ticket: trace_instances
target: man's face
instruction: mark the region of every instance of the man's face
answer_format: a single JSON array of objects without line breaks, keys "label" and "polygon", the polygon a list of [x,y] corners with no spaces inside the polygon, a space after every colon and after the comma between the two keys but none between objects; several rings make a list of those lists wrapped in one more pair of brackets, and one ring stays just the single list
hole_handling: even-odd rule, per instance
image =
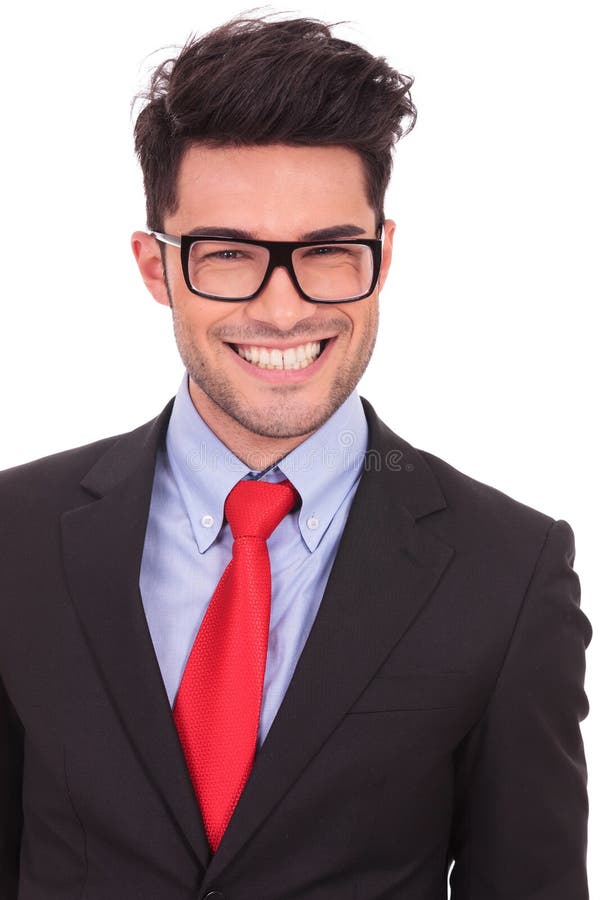
[{"label": "man's face", "polygon": [[[194,404],[207,423],[227,444],[228,432],[273,438],[303,438],[322,425],[351,393],[368,364],[376,337],[378,318],[378,293],[389,269],[394,224],[387,221],[379,287],[366,299],[344,304],[314,304],[300,297],[285,269],[276,268],[260,295],[253,300],[233,303],[206,299],[191,293],[184,282],[178,249],[167,245],[164,284],[156,239],[134,234],[134,249],[146,283],[159,303],[171,303],[177,346],[190,377],[190,391]],[[375,214],[367,201],[362,162],[355,152],[342,147],[299,147],[284,145],[213,148],[197,145],[189,149],[182,159],[178,179],[178,210],[164,220],[164,232],[178,236],[197,231],[238,229],[259,240],[303,240],[348,237],[341,227],[352,225],[357,229],[355,237],[375,238]],[[264,368],[246,359],[243,354],[251,355],[250,348],[267,351],[295,349],[295,353],[312,361],[301,369]],[[320,350],[314,359],[315,343]]]}]

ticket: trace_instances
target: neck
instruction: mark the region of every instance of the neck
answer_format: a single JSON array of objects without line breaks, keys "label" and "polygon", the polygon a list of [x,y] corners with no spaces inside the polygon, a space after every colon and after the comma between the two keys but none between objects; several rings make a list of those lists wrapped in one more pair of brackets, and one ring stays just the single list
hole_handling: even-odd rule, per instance
[{"label": "neck", "polygon": [[192,380],[188,378],[188,388],[190,396],[196,410],[206,424],[216,436],[233,454],[253,471],[263,471],[275,464],[310,436],[313,432],[298,436],[286,437],[272,437],[254,433],[231,417],[209,398]]}]

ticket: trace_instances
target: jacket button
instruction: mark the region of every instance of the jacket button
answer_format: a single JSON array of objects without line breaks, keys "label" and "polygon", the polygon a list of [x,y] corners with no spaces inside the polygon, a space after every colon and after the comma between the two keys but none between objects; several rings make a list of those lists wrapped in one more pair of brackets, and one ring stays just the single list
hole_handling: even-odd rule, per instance
[{"label": "jacket button", "polygon": [[221,892],[217,891],[213,891],[211,890],[203,896],[202,900],[225,900],[225,896]]}]

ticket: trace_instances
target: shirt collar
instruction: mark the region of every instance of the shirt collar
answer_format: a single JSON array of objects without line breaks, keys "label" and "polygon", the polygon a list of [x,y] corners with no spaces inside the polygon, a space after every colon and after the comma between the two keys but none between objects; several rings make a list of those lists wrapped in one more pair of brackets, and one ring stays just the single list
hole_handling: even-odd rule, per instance
[{"label": "shirt collar", "polygon": [[[368,430],[363,408],[357,393],[353,392],[322,426],[263,476],[267,480],[289,479],[301,497],[298,525],[305,544],[311,552],[316,549],[341,504],[360,476],[368,442]],[[166,446],[168,461],[188,515],[199,552],[204,553],[219,535],[223,522],[223,510],[226,497],[237,482],[250,474],[248,467],[225,446],[206,424],[195,408],[189,394],[187,373],[185,373],[176,396],[166,435]]]},{"label": "shirt collar", "polygon": [[292,483],[303,499],[299,516],[299,529],[306,545],[311,552],[317,547],[344,499],[360,477],[368,443],[368,429],[363,408],[357,393],[353,392],[322,426],[278,463],[278,467]]},{"label": "shirt collar", "polygon": [[174,478],[187,512],[198,548],[201,553],[208,549],[217,537],[223,524],[223,512],[225,499],[235,484],[247,475],[249,468],[225,446],[206,424],[197,411],[189,395],[187,373],[185,373],[176,395],[166,434],[166,447],[168,459]]}]

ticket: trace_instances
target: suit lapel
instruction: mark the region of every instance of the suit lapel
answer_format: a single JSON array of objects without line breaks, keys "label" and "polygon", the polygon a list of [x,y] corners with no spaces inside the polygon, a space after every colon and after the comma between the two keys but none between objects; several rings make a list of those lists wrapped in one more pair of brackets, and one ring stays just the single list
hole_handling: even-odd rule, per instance
[{"label": "suit lapel", "polygon": [[84,479],[81,485],[98,499],[63,514],[62,525],[64,562],[71,596],[92,654],[96,661],[124,728],[149,778],[155,785],[194,853],[206,867],[209,852],[200,814],[189,778],[143,610],[139,588],[139,573],[152,488],[156,451],[167,427],[172,401],[156,420],[117,440]]},{"label": "suit lapel", "polygon": [[363,474],[340,545],[339,551],[316,619],[279,712],[256,759],[255,766],[208,872],[212,880],[217,878],[269,814],[353,704],[424,605],[452,557],[454,551],[417,521],[446,505],[442,493],[425,460],[416,450],[389,431],[365,402],[370,434],[370,448]]},{"label": "suit lapel", "polygon": [[[371,443],[365,467],[321,606],[285,697],[209,870],[211,880],[219,875],[260,826],[355,701],[422,608],[452,557],[454,551],[418,521],[446,505],[442,493],[423,456],[383,426],[365,401]],[[152,488],[156,452],[167,428],[172,401],[156,420],[116,440],[81,483],[95,499],[62,515],[64,563],[72,599],[88,642],[121,721],[142,764],[193,852],[205,867],[209,865],[209,849],[147,625],[139,591],[139,574]]]}]

